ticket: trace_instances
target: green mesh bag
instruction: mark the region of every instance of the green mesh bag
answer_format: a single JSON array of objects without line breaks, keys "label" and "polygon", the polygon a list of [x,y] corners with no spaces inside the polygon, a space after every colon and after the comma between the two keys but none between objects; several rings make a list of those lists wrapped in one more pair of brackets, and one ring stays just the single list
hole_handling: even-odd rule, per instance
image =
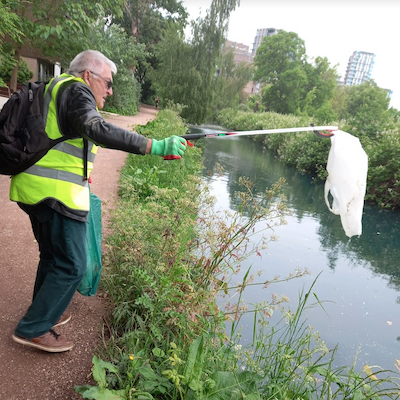
[{"label": "green mesh bag", "polygon": [[85,296],[94,296],[98,287],[101,275],[102,261],[102,253],[101,249],[102,237],[101,214],[101,200],[94,194],[90,193],[90,211],[88,215],[88,222],[86,239],[87,255],[87,269],[85,274],[77,289],[79,293]]}]

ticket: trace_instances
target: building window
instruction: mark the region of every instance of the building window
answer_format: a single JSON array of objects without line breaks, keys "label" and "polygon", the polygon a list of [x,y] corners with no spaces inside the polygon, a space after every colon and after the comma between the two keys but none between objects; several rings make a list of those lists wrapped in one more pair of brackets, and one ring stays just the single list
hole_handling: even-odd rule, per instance
[{"label": "building window", "polygon": [[54,65],[47,61],[42,59],[37,59],[38,65],[38,80],[42,82],[46,82],[50,80],[54,75]]}]

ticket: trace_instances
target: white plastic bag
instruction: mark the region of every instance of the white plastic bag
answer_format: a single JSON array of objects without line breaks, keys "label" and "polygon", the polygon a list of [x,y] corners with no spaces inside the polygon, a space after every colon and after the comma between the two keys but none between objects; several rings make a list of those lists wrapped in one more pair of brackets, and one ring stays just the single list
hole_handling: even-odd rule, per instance
[{"label": "white plastic bag", "polygon": [[[366,187],[368,167],[368,158],[360,143],[359,139],[344,131],[339,130],[334,132],[334,136],[331,137],[331,148],[329,153],[327,165],[328,177],[325,184],[325,201],[329,210],[336,215],[340,215],[342,225],[346,235],[349,237],[362,234],[362,217]],[[333,199],[332,205],[330,205],[328,197],[329,192]]]}]

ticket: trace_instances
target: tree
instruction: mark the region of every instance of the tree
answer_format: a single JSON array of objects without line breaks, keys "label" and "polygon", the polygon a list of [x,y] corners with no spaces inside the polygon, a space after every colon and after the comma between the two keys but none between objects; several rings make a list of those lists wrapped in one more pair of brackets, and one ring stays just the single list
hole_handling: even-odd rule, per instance
[{"label": "tree", "polygon": [[[4,52],[3,47],[3,38],[7,35],[11,40],[16,41],[20,40],[22,33],[19,29],[18,26],[21,22],[20,18],[12,10],[12,1],[1,1],[0,4],[0,58],[3,58],[6,53]],[[0,86],[5,86],[4,80],[0,77]]]},{"label": "tree", "polygon": [[281,113],[296,113],[301,111],[302,101],[307,94],[306,89],[308,82],[308,78],[304,68],[306,64],[306,53],[304,41],[294,32],[279,31],[279,33],[269,37],[265,37],[257,51],[255,58],[255,79],[266,85],[262,91],[262,100],[267,109]]},{"label": "tree", "polygon": [[183,35],[172,28],[157,47],[157,57],[159,61],[158,67],[154,74],[154,84],[160,97],[164,101],[168,99],[186,106],[181,115],[192,123],[203,123],[212,107],[215,90],[214,81],[220,59],[230,14],[236,7],[238,0],[213,0],[204,18],[200,18],[192,22],[192,37],[189,43],[184,42]]},{"label": "tree", "polygon": [[276,35],[264,38],[257,52],[255,59],[256,72],[254,78],[265,85],[262,91],[262,102],[268,110],[286,114],[290,113],[314,116],[320,120],[329,120],[335,117],[331,102],[335,91],[337,76],[336,68],[331,68],[327,58],[317,57],[313,63],[308,63],[304,41],[294,32],[279,31]]},{"label": "tree", "polygon": [[338,74],[335,67],[331,68],[327,58],[317,57],[313,65],[308,63],[305,66],[308,79],[307,88],[306,86],[307,95],[306,102],[303,109],[309,116],[315,116],[322,122],[327,122],[331,121],[337,117],[333,109],[332,103],[337,85]]},{"label": "tree", "polygon": [[288,69],[280,73],[279,77],[275,80],[274,84],[267,86],[262,90],[262,102],[268,109],[283,114],[300,114],[302,110],[303,100],[306,95],[306,88],[308,81],[307,75],[303,69],[298,66],[297,67]]},{"label": "tree", "polygon": [[348,95],[346,109],[343,116],[346,120],[346,124],[345,129],[360,137],[365,136],[372,138],[376,138],[380,133],[385,132],[388,128],[388,124],[392,121],[391,114],[388,110],[390,101],[387,91],[378,87],[375,81],[371,80],[356,86],[352,86],[348,88]]},{"label": "tree", "polygon": [[[6,53],[2,55],[0,63],[0,79],[4,82],[10,82],[12,72],[15,64],[13,59],[10,54]],[[20,60],[20,63],[18,71],[18,83],[28,83],[33,76],[33,72],[29,68],[28,64],[24,60]]]},{"label": "tree", "polygon": [[77,53],[85,48],[86,35],[95,23],[110,14],[121,14],[122,0],[103,0],[101,4],[87,0],[82,0],[78,2],[67,0],[46,0],[42,1],[6,0],[8,12],[14,15],[14,20],[19,21],[18,27],[21,35],[10,36],[8,42],[12,50],[15,61],[15,67],[12,74],[10,83],[11,89],[16,90],[18,67],[22,47],[26,46],[44,55],[51,61],[67,62]]},{"label": "tree", "polygon": [[160,41],[164,31],[167,29],[168,24],[172,22],[181,29],[185,26],[188,15],[186,10],[180,1],[176,0],[128,0],[124,2],[124,12],[121,25],[136,38],[139,43],[145,43],[149,45],[154,45]]},{"label": "tree", "polygon": [[[18,40],[22,34],[22,33],[18,27],[21,23],[21,18],[12,11],[15,4],[20,3],[17,1],[7,0],[0,2],[0,38],[4,38],[7,34],[12,40]],[[0,51],[2,48],[2,42],[0,42]]]},{"label": "tree", "polygon": [[114,20],[126,29],[130,36],[135,38],[138,43],[144,44],[147,52],[147,57],[139,62],[136,71],[136,76],[142,87],[144,101],[149,101],[154,94],[154,90],[149,75],[150,71],[157,68],[158,62],[157,58],[154,53],[156,45],[161,41],[164,34],[171,24],[177,31],[183,33],[183,30],[187,23],[188,13],[179,0],[129,0],[124,2],[124,12],[122,18]]},{"label": "tree", "polygon": [[338,117],[339,119],[343,119],[345,115],[348,96],[348,91],[349,87],[347,86],[341,85],[337,85],[335,89],[333,97],[331,102],[333,110]]},{"label": "tree", "polygon": [[194,66],[192,56],[193,50],[189,43],[184,42],[182,36],[172,26],[166,33],[163,41],[156,47],[157,55],[159,62],[158,69],[152,72],[153,83],[156,90],[163,103],[169,100],[185,106],[181,116],[187,117],[193,121],[199,121],[201,117],[199,111],[201,108],[198,103],[199,99],[199,93],[202,83],[202,79],[201,75]]},{"label": "tree", "polygon": [[223,54],[220,64],[220,67],[214,83],[215,92],[211,109],[214,114],[225,108],[233,108],[239,105],[240,101],[245,102],[243,98],[243,90],[247,83],[251,80],[253,73],[253,66],[248,63],[242,62],[238,64],[234,64],[234,55],[232,51]]},{"label": "tree", "polygon": [[304,42],[295,32],[288,32],[281,30],[278,34],[264,38],[257,51],[254,61],[256,69],[255,74],[255,79],[263,83],[270,84],[275,84],[280,78],[281,74],[289,70],[304,66],[306,59],[306,51]]},{"label": "tree", "polygon": [[144,60],[147,55],[144,48],[145,46],[141,44],[137,44],[135,39],[131,36],[129,37],[123,28],[116,24],[113,24],[104,31],[103,26],[94,26],[87,42],[87,47],[97,49],[117,64],[118,72],[114,78],[114,86],[113,95],[107,98],[104,109],[107,111],[117,112],[124,115],[133,115],[137,113],[141,92],[141,88],[136,76],[137,67],[141,60]]}]

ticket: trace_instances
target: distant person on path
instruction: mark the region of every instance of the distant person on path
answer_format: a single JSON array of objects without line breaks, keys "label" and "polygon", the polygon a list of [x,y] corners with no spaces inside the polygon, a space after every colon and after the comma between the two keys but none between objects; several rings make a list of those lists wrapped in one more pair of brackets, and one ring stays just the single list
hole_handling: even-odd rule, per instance
[{"label": "distant person on path", "polygon": [[158,95],[157,97],[156,95],[155,101],[155,105],[156,109],[158,109],[159,101]]},{"label": "distant person on path", "polygon": [[139,134],[120,128],[105,121],[97,110],[103,108],[106,98],[113,94],[113,76],[117,71],[116,64],[97,51],[87,50],[77,55],[71,63],[68,72],[49,81],[44,100],[49,99],[49,110],[45,122],[47,135],[54,139],[64,135],[76,138],[59,143],[34,165],[18,175],[12,177],[10,189],[10,199],[17,202],[21,209],[29,215],[34,235],[39,245],[40,257],[31,305],[18,324],[12,337],[15,342],[50,352],[61,352],[71,350],[74,344],[63,335],[57,334],[53,329],[71,320],[71,315],[66,311],[86,270],[86,223],[89,210],[89,179],[98,145],[131,153],[143,155],[147,154],[180,158],[186,149],[186,140],[177,136],[171,136],[162,140],[149,139]]}]

